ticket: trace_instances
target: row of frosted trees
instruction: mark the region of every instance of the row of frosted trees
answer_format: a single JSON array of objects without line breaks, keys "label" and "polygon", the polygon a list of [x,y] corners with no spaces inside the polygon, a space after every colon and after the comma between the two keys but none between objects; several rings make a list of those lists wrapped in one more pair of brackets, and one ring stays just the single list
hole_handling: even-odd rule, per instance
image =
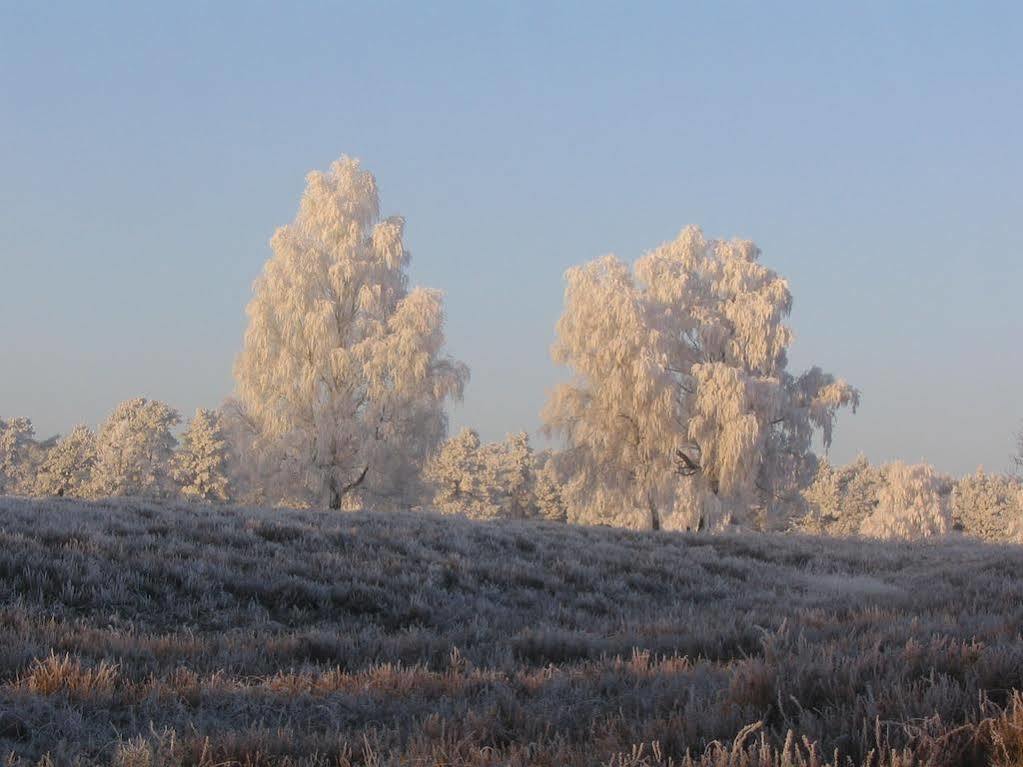
[{"label": "row of frosted trees", "polygon": [[[87,498],[122,496],[156,499],[180,498],[212,502],[252,499],[234,476],[238,458],[231,450],[220,413],[199,408],[178,439],[171,430],[181,422],[177,413],[162,402],[134,399],[118,406],[96,435],[86,426],[76,426],[65,437],[38,442],[28,419],[0,420],[0,491],[28,495]],[[805,489],[786,520],[789,530],[837,536],[861,535],[882,538],[918,538],[958,531],[984,540],[1017,542],[1023,539],[1023,479],[979,471],[958,479],[941,475],[925,464],[908,465],[898,462],[875,467],[863,455],[847,466],[835,467],[821,459],[813,482]],[[536,519],[565,522],[569,517],[553,451],[534,452],[525,433],[512,434],[502,442],[482,443],[474,430],[464,429],[441,445],[425,464],[423,474],[432,509],[476,519]],[[571,518],[577,523],[602,523],[601,516],[585,513]],[[1014,463],[1023,470],[1023,448]]]},{"label": "row of frosted trees", "polygon": [[176,497],[215,502],[232,500],[228,445],[218,413],[203,409],[198,409],[179,438],[173,432],[182,420],[177,412],[162,402],[139,398],[122,402],[95,433],[85,425],[78,425],[63,437],[37,441],[31,421],[25,417],[0,422],[0,493],[83,498],[115,497],[119,496],[164,499]]},{"label": "row of frosted trees", "polygon": [[[645,528],[687,530],[829,528],[828,513],[811,500],[826,483],[813,448],[830,446],[839,410],[858,407],[858,390],[817,367],[795,373],[788,368],[792,298],[786,281],[760,262],[760,250],[750,241],[709,239],[695,226],[631,264],[609,255],[570,270],[552,355],[572,375],[553,391],[543,414],[544,430],[560,449],[534,452],[523,434],[485,445],[471,429],[447,439],[446,404],[461,397],[470,371],[445,353],[441,293],[409,285],[403,218],[380,216],[376,180],[354,160],[342,157],[326,173],[311,172],[295,220],[277,230],[270,242],[273,254],[254,286],[243,347],[235,366],[236,394],[215,413],[200,411],[177,442],[178,414],[163,404],[139,399],[122,404],[95,436],[81,426],[55,444],[34,442],[19,419],[5,424],[0,443],[4,490],[53,494],[183,496],[250,503],[348,508],[406,508],[424,505],[474,517],[541,518]],[[884,536],[942,533],[952,523],[930,522],[930,496],[938,481],[926,467],[886,467],[886,488],[855,532]]]}]

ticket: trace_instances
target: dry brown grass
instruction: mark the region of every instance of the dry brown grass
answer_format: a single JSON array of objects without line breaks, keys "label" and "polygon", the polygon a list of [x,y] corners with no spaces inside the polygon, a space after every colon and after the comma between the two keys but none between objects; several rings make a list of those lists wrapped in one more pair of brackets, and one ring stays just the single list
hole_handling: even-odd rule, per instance
[{"label": "dry brown grass", "polygon": [[249,765],[613,765],[620,767],[839,765],[1023,765],[1023,549],[962,541],[886,544],[779,536],[698,537],[535,523],[475,523],[423,514],[287,512],[195,506],[0,499],[0,753],[12,765]]}]

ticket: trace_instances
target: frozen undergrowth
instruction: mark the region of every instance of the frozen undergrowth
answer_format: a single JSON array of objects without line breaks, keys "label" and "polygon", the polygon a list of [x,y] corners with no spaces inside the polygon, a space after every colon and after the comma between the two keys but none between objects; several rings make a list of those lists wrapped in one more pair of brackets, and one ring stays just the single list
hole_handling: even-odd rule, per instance
[{"label": "frozen undergrowth", "polygon": [[1023,688],[1023,549],[958,540],[908,544],[772,535],[714,537],[528,522],[477,523],[430,514],[249,510],[214,506],[5,499],[0,499],[0,752],[24,763],[149,765],[408,764],[630,765],[682,763],[687,752],[703,764],[812,763],[814,753],[876,764],[1017,762],[1023,713],[1013,705],[1014,690]]}]

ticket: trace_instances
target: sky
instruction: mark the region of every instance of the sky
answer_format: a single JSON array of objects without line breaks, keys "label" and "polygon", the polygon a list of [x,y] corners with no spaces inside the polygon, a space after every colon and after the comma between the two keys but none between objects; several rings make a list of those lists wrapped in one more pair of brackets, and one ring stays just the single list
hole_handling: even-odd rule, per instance
[{"label": "sky", "polygon": [[413,282],[444,290],[449,352],[469,364],[473,376],[451,423],[476,427],[486,440],[537,427],[547,392],[565,375],[548,360],[568,267],[610,252],[632,261],[694,223],[709,236],[753,238],[794,292],[792,369],[818,364],[862,389],[862,408],[840,420],[830,457],[840,463],[863,451],[874,460],[928,460],[947,473],[1006,469],[1023,416],[1023,45],[1023,6],[1018,3],[328,3],[61,3],[0,1],[0,416],[29,415],[42,436],[101,421],[119,401],[136,395],[162,399],[188,414],[199,406],[216,406],[230,393],[252,284],[270,254],[268,239],[294,216],[307,173],[349,153],[377,176],[383,213],[405,216]]}]

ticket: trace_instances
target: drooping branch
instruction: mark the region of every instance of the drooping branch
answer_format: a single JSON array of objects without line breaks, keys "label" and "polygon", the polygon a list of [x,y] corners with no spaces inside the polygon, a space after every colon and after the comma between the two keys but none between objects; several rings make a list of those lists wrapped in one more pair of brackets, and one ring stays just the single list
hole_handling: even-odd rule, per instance
[{"label": "drooping branch", "polygon": [[701,466],[688,455],[680,448],[675,449],[675,462],[678,473],[683,476],[693,476],[701,471]]}]

